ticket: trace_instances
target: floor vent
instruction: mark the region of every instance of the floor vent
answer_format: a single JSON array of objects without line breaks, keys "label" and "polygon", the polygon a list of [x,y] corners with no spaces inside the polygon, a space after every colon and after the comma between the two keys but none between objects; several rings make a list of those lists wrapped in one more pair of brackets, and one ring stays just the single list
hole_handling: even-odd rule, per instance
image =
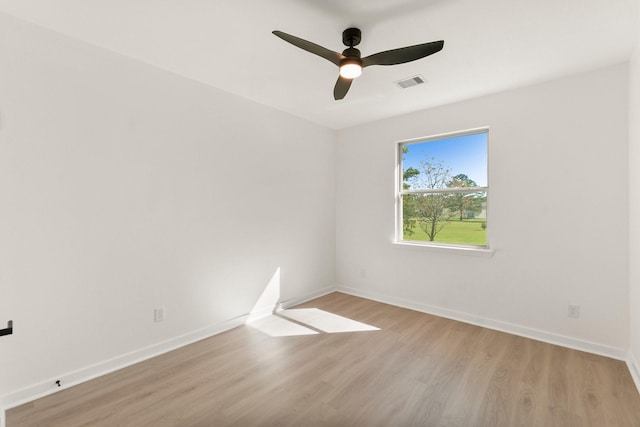
[{"label": "floor vent", "polygon": [[395,82],[397,86],[404,89],[425,83],[426,81],[423,76],[419,75],[417,75],[412,77],[401,80]]}]

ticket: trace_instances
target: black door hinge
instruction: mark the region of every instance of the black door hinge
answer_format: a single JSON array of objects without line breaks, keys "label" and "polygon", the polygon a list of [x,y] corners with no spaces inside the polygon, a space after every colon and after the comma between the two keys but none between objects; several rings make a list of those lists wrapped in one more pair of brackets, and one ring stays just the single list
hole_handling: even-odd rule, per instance
[{"label": "black door hinge", "polygon": [[9,335],[13,333],[13,322],[14,321],[10,320],[8,322],[8,327],[5,329],[1,329],[0,332],[0,336]]}]

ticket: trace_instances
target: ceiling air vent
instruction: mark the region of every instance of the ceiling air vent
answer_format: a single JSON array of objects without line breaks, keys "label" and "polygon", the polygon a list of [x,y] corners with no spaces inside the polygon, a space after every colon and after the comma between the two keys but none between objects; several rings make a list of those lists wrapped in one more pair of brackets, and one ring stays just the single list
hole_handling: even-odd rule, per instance
[{"label": "ceiling air vent", "polygon": [[404,89],[425,83],[426,83],[426,81],[422,75],[417,75],[412,77],[401,80],[395,82],[396,85],[403,89]]}]

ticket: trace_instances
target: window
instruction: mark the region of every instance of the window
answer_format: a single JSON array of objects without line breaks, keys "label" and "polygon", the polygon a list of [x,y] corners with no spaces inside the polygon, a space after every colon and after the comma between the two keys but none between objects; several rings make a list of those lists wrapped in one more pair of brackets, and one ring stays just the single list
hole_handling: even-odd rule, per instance
[{"label": "window", "polygon": [[488,128],[478,129],[400,142],[398,146],[398,150],[397,233],[397,241],[446,246],[457,246],[487,248],[487,231],[488,221],[487,214],[488,180],[487,164],[488,138]]}]

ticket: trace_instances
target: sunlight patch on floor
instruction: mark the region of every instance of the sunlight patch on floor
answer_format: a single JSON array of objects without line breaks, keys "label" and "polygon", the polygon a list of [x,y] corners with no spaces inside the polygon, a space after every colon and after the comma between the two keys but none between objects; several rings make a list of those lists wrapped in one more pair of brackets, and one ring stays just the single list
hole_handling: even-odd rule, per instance
[{"label": "sunlight patch on floor", "polygon": [[277,337],[311,335],[320,333],[294,322],[292,322],[276,315],[271,315],[248,322],[247,321],[247,326],[258,330],[270,336]]},{"label": "sunlight patch on floor", "polygon": [[247,326],[254,328],[270,336],[275,337],[310,335],[322,333],[337,333],[371,331],[381,330],[379,328],[322,310],[315,308],[304,308],[302,309],[290,309],[279,311],[271,315],[247,322]]},{"label": "sunlight patch on floor", "polygon": [[322,310],[315,308],[305,308],[303,309],[291,309],[283,310],[277,313],[278,315],[308,326],[312,328],[323,332],[330,333],[369,331],[379,330],[379,328],[338,315]]}]

